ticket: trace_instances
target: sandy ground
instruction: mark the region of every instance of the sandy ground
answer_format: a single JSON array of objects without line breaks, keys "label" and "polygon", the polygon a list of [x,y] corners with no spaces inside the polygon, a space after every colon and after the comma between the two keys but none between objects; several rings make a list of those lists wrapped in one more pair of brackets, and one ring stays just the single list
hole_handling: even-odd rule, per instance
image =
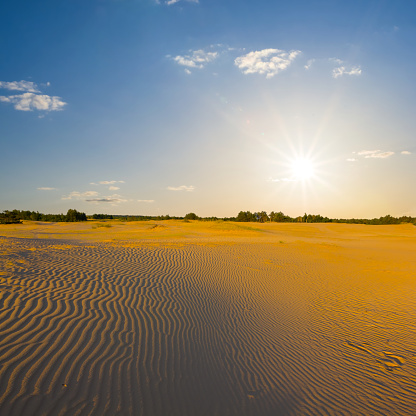
[{"label": "sandy ground", "polygon": [[27,222],[22,225],[0,225],[0,415],[142,415],[146,416],[307,415],[414,415],[416,406],[416,227],[411,225],[371,226],[336,224],[267,224],[211,223],[174,221],[152,222],[89,221],[77,224]]}]

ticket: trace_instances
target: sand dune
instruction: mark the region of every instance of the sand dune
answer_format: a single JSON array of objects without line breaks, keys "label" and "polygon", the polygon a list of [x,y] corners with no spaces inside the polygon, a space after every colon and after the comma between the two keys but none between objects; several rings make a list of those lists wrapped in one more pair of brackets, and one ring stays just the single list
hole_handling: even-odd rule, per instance
[{"label": "sand dune", "polygon": [[270,224],[242,227],[238,224],[215,223],[211,224],[168,222],[161,228],[148,223],[120,224],[113,222],[111,228],[92,228],[90,223],[74,225],[26,224],[20,228],[0,228],[0,239],[0,415],[207,415],[413,415],[416,408],[416,226],[367,227],[342,225]]}]

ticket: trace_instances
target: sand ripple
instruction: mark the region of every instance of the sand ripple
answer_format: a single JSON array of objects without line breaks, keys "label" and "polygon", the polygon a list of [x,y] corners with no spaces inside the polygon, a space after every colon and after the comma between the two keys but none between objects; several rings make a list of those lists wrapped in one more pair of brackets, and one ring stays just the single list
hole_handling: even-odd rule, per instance
[{"label": "sand ripple", "polygon": [[0,277],[0,415],[193,415],[412,415],[416,406],[416,363],[415,282],[409,281],[396,287],[367,279],[345,263],[342,267],[313,254],[277,244],[189,245],[174,247],[152,246],[124,247],[105,244],[62,243],[46,240],[0,238],[2,273]]}]

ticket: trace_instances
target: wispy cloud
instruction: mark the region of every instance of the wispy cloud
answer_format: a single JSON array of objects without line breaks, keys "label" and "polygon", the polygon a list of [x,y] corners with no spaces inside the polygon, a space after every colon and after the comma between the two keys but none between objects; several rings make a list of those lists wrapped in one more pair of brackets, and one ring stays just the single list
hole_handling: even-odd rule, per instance
[{"label": "wispy cloud", "polygon": [[126,182],[122,180],[109,180],[107,181],[99,181],[98,183],[92,182],[90,182],[90,185],[98,186],[101,185],[109,185],[108,188],[108,190],[112,191],[116,191],[120,189],[120,187],[119,186],[115,186],[115,184],[123,184]]},{"label": "wispy cloud", "polygon": [[65,200],[82,200],[86,202],[93,203],[108,203],[117,204],[128,201],[120,196],[122,195],[115,194],[107,196],[108,195],[101,196],[99,192],[95,191],[87,191],[85,192],[73,191],[68,195],[64,196],[60,199]]},{"label": "wispy cloud", "polygon": [[389,151],[381,152],[383,151],[377,150],[364,150],[357,152],[358,157],[359,156],[363,156],[365,158],[369,158],[384,159],[389,157],[395,154],[395,152]]},{"label": "wispy cloud", "polygon": [[[98,182],[98,184],[105,185],[112,185],[116,183],[125,183],[125,181],[121,180],[113,180],[109,181],[102,181]],[[91,184],[96,185],[95,183],[91,183]]]},{"label": "wispy cloud", "polygon": [[21,80],[22,81],[14,81],[8,82],[4,81],[0,81],[0,88],[3,89],[18,91],[22,91],[34,93],[39,93],[40,91],[37,86],[34,82]]},{"label": "wispy cloud", "polygon": [[409,151],[402,151],[401,154],[406,155],[408,155],[413,154]]},{"label": "wispy cloud", "polygon": [[346,160],[349,162],[355,162],[358,160],[354,158],[347,158]]},{"label": "wispy cloud", "polygon": [[381,152],[380,150],[375,150],[377,151],[364,151],[358,152],[358,155],[363,156],[366,158],[378,158],[382,159],[387,158],[395,154],[394,153],[394,152],[389,151],[385,152]]},{"label": "wispy cloud", "polygon": [[365,158],[377,158],[384,159],[389,157],[395,154],[395,152],[387,151],[389,152],[382,152],[369,155],[365,156]]},{"label": "wispy cloud", "polygon": [[356,153],[360,156],[365,156],[375,154],[381,151],[379,150],[363,150]]},{"label": "wispy cloud", "polygon": [[109,202],[115,202],[118,200],[114,198],[94,198],[92,199],[86,199],[86,202],[96,202],[94,203],[104,202],[108,203]]},{"label": "wispy cloud", "polygon": [[360,66],[352,66],[348,65],[343,61],[341,59],[335,58],[330,58],[329,61],[334,63],[339,66],[333,68],[332,73],[332,77],[335,78],[341,77],[345,75],[352,76],[358,76],[362,74],[362,71]]},{"label": "wispy cloud", "polygon": [[115,195],[101,197],[95,198],[85,199],[86,202],[93,203],[110,203],[115,205],[123,202],[127,202],[127,200],[122,198],[120,195],[114,194]]},{"label": "wispy cloud", "polygon": [[55,96],[41,95],[27,92],[19,95],[5,96],[0,96],[0,101],[14,104],[14,109],[21,111],[31,111],[35,110],[44,111],[61,111],[66,104],[60,97]]},{"label": "wispy cloud", "polygon": [[342,60],[338,58],[333,57],[331,58],[330,58],[327,60],[335,64],[339,65],[343,64],[343,60]]},{"label": "wispy cloud", "polygon": [[48,191],[57,190],[57,188],[51,187],[38,187],[37,190]]},{"label": "wispy cloud", "polygon": [[151,203],[155,202],[155,200],[151,200],[139,199],[141,200],[137,200],[137,202],[144,203]]},{"label": "wispy cloud", "polygon": [[72,191],[70,194],[61,198],[63,200],[69,200],[76,199],[81,200],[86,198],[89,197],[97,196],[98,194],[98,192],[94,191],[78,192],[80,191]]},{"label": "wispy cloud", "polygon": [[309,59],[304,67],[307,70],[309,70],[313,64],[316,60],[317,59]]},{"label": "wispy cloud", "polygon": [[251,52],[247,54],[236,58],[234,62],[237,67],[245,74],[252,74],[256,73],[262,75],[266,74],[266,78],[271,78],[280,72],[288,68],[293,61],[301,52],[297,50],[294,50],[287,52],[283,50],[275,49],[265,49],[263,50]]},{"label": "wispy cloud", "polygon": [[337,78],[342,76],[345,75],[361,75],[362,71],[360,67],[353,67],[349,69],[343,66],[339,66],[341,67],[334,68],[332,72],[332,74],[333,78]]},{"label": "wispy cloud", "polygon": [[[182,0],[166,0],[162,3],[170,6],[180,2]],[[199,0],[184,0],[182,1],[193,3],[199,3]],[[161,4],[161,2],[160,0],[156,0],[157,5],[158,4]]]},{"label": "wispy cloud", "polygon": [[167,190],[172,191],[185,191],[190,192],[194,191],[195,187],[194,186],[190,186],[182,185],[183,186],[175,187],[169,186],[168,185]]},{"label": "wispy cloud", "polygon": [[197,69],[202,69],[206,64],[215,60],[219,55],[217,51],[210,52],[199,49],[200,50],[189,51],[189,54],[185,55],[178,55],[172,58],[176,63],[182,66],[186,67],[185,71],[188,75],[192,72],[188,68]]}]

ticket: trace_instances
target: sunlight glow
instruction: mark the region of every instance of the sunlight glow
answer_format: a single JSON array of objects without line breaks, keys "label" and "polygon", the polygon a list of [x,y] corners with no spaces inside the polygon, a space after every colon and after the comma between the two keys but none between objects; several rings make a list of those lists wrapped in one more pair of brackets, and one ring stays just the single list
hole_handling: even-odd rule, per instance
[{"label": "sunlight glow", "polygon": [[291,163],[291,168],[294,179],[295,178],[299,180],[305,180],[309,179],[314,176],[314,168],[313,164],[310,159],[298,158]]}]

